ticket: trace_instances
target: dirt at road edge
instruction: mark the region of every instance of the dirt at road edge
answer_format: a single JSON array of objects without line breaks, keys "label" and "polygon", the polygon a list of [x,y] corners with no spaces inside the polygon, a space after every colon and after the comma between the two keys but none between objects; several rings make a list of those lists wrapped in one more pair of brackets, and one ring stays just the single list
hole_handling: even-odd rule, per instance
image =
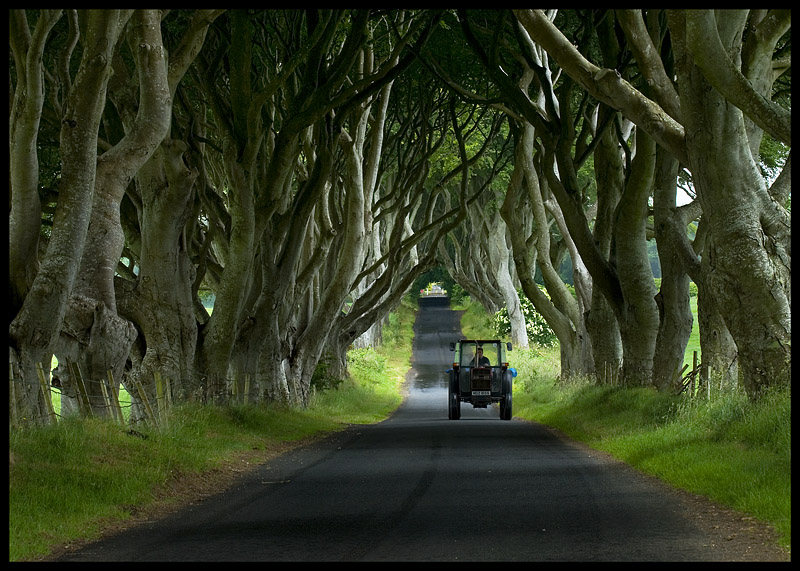
[{"label": "dirt at road edge", "polygon": [[[711,546],[717,554],[714,561],[747,562],[791,562],[791,551],[778,546],[778,533],[768,524],[729,508],[721,506],[703,497],[670,487],[653,477],[629,468],[641,477],[656,481],[667,489],[685,508],[697,526],[707,532],[711,540]],[[176,474],[155,492],[155,501],[146,507],[130,507],[131,517],[124,521],[100,521],[101,537],[108,537],[142,523],[163,518],[184,507],[194,504],[233,486],[238,479],[279,455],[319,439],[318,437],[292,443],[287,443],[265,450],[253,450],[240,453],[213,469],[201,474]],[[50,555],[34,559],[40,561],[55,561],[66,554],[92,542],[85,540],[77,540],[66,544],[53,545]],[[607,453],[593,449],[582,443],[572,440],[573,444],[591,455],[604,457],[613,462],[621,462]],[[567,439],[567,437],[555,429],[547,428]]]}]

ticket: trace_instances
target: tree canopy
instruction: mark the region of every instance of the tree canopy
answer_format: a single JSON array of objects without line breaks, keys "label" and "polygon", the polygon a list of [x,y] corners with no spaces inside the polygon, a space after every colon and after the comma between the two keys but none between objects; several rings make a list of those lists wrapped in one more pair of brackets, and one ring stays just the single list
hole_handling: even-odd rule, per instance
[{"label": "tree canopy", "polygon": [[[790,14],[789,10],[496,10],[368,9],[180,10],[54,10],[10,10],[10,366],[14,397],[31,418],[44,415],[36,365],[57,358],[66,411],[81,398],[73,366],[82,372],[90,405],[103,415],[102,388],[110,374],[136,394],[156,393],[156,378],[169,378],[176,399],[222,400],[233,382],[248,377],[261,398],[305,407],[314,370],[323,355],[344,375],[347,347],[375,342],[382,320],[422,275],[438,266],[490,311],[507,308],[514,343],[527,346],[520,290],[555,332],[562,350],[562,378],[580,375],[673,391],[691,328],[689,281],[697,283],[703,360],[728,382],[740,382],[754,398],[770,386],[789,383],[791,358],[790,185],[791,113]],[[655,241],[663,278],[656,289],[647,252]],[[569,262],[574,288],[564,283],[559,269]],[[210,313],[199,298],[209,290],[216,300]],[[144,418],[143,403],[134,395],[134,414]],[[678,202],[679,189],[687,189],[694,201]]]}]

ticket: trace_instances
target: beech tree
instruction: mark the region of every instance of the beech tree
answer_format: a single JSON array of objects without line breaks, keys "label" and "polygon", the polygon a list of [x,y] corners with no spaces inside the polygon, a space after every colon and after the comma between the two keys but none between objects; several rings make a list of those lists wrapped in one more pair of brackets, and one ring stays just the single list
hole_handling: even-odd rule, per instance
[{"label": "beech tree", "polygon": [[[650,11],[646,27],[638,11],[615,13],[578,14],[578,32],[571,31],[570,49],[542,41],[527,21],[527,11],[516,11],[522,29],[504,32],[503,16],[462,10],[459,17],[470,45],[505,99],[504,109],[513,117],[522,117],[534,127],[542,145],[542,159],[538,163],[540,175],[557,198],[571,239],[580,255],[591,277],[592,310],[585,326],[599,342],[592,347],[597,373],[622,366],[622,382],[674,388],[691,324],[688,306],[688,272],[704,287],[694,260],[687,260],[686,223],[699,214],[697,207],[675,208],[675,178],[679,161],[686,165],[686,153],[675,143],[681,138],[670,128],[662,128],[660,122],[673,127],[676,98],[665,87],[663,67],[671,65],[670,50],[662,47],[661,39],[670,35],[662,13]],[[599,151],[602,145],[612,153],[594,154],[596,168],[610,160],[618,165],[616,180],[612,170],[598,170],[598,216],[592,232],[584,208],[584,196],[577,184],[576,173],[588,152]],[[593,98],[626,111],[636,126],[627,132],[638,142],[629,149],[620,137],[622,122],[595,106],[582,104],[572,113],[576,97],[570,80],[562,76],[556,85],[554,70],[563,69]],[[662,290],[656,297],[643,240],[650,230],[648,201],[657,194],[656,225],[659,229],[659,247],[666,259]],[[666,109],[631,95],[630,87],[616,89],[613,77],[621,78],[616,83],[630,86],[618,72],[609,76],[609,70],[631,68],[633,53],[641,60],[647,93],[653,92]],[[591,78],[563,62],[566,53],[577,55],[585,68],[597,70]],[[525,67],[536,79],[538,92],[531,96],[513,80],[525,81]],[[579,326],[571,330],[581,341],[583,370],[589,370],[585,344],[590,340]],[[597,48],[593,53],[604,67],[593,67],[575,45],[588,54],[593,37]],[[553,329],[570,332],[559,327],[559,318],[541,298],[541,311],[548,313]],[[536,11],[537,25],[544,27],[556,14]],[[654,148],[642,131],[654,132],[661,148]],[[559,69],[547,62],[557,48]],[[632,46],[620,44],[623,26]],[[576,285],[579,300],[584,300],[587,288]],[[562,373],[570,371],[567,359],[562,359]],[[711,234],[707,230],[696,247],[706,242]],[[528,256],[529,252],[521,242],[518,251]],[[709,361],[714,361],[714,348],[709,346]],[[562,351],[570,343],[561,335]],[[593,108],[601,110],[601,115],[586,111]],[[537,292],[531,288],[530,297],[535,300]],[[609,250],[597,250],[604,242]]]},{"label": "beech tree", "polygon": [[[99,157],[97,149],[85,148],[86,157],[82,168],[90,168],[94,174],[94,191],[83,197],[79,205],[90,216],[80,255],[80,264],[69,296],[58,341],[51,344],[50,349],[59,359],[59,374],[62,390],[62,414],[77,409],[77,390],[68,363],[76,364],[81,372],[92,413],[107,414],[101,388],[110,370],[117,384],[123,377],[122,372],[137,333],[133,324],[117,313],[117,290],[114,281],[124,242],[120,213],[122,200],[143,166],[155,152],[169,128],[175,87],[196,53],[208,22],[196,21],[187,34],[185,43],[169,62],[162,41],[161,20],[164,14],[157,10],[141,10],[125,13],[114,31],[120,41],[110,46],[109,64],[114,70],[113,79],[108,80],[108,97],[92,102],[105,112],[103,124],[91,123],[90,129],[99,131],[88,141],[104,151]],[[74,97],[78,101],[90,95],[73,90],[82,76],[79,69],[74,86],[70,74],[70,57],[76,46],[87,51],[87,42],[95,41],[91,34],[101,15],[94,11],[82,12],[68,11],[69,25],[65,33],[65,46],[55,59],[58,73],[51,74],[51,110],[57,122],[65,112],[60,98]],[[58,189],[58,206],[66,208],[68,196],[62,169],[61,183]],[[62,238],[55,232],[49,236],[53,249]],[[61,137],[62,165],[66,148]],[[19,166],[15,160],[11,172],[23,170]],[[133,385],[129,385],[130,393],[136,395]],[[19,217],[12,213],[11,220],[18,221]],[[49,363],[43,354],[40,363]],[[88,155],[91,151],[95,157],[91,162]]]},{"label": "beech tree", "polygon": [[179,91],[179,86],[205,41],[209,26],[223,12],[217,9],[170,13],[162,27],[169,56],[167,60],[167,86],[171,105],[170,128],[151,157],[142,165],[120,204],[127,245],[122,254],[139,270],[135,273],[121,264],[117,264],[116,292],[118,313],[133,323],[138,333],[138,341],[128,354],[129,368],[125,376],[126,385],[133,391],[134,417],[145,417],[135,386],[141,385],[153,403],[157,393],[155,379],[157,375],[169,383],[178,400],[197,390],[194,367],[197,333],[195,307],[197,271],[191,258],[193,240],[198,240],[197,182],[199,170],[191,155],[187,141],[194,140],[185,132],[193,128],[185,123],[186,113],[185,93]]},{"label": "beech tree", "polygon": [[[563,190],[562,178],[572,182],[581,163],[588,155],[580,149],[588,146],[580,140],[574,160],[572,151],[575,140],[569,85],[557,96],[554,87],[557,77],[549,74],[546,53],[515,31],[508,14],[489,14],[486,23],[463,10],[459,15],[465,37],[497,89],[504,103],[500,108],[507,114],[514,128],[516,146],[513,171],[502,212],[510,227],[515,260],[524,292],[558,336],[562,357],[562,378],[593,373],[591,341],[584,322],[592,295],[593,284],[582,257],[590,256],[596,273],[610,285],[617,284],[601,254],[594,251],[594,244],[586,238],[589,222],[584,214],[583,196],[572,183],[574,199],[554,200],[558,190]],[[558,274],[559,258],[551,232],[555,228],[561,233],[564,250],[570,250],[577,297],[573,297]],[[537,269],[551,296],[543,295],[535,281]],[[589,133],[602,130],[584,128],[579,132],[582,139]],[[609,289],[605,294],[621,300],[621,295]],[[555,167],[556,153],[560,163]],[[606,326],[615,322],[606,320]],[[513,70],[511,77],[506,70]]]},{"label": "beech tree", "polygon": [[[463,129],[458,126],[458,118],[454,122],[454,139],[440,151],[438,161],[447,165],[437,186],[444,188],[452,180],[460,179],[462,184],[474,190],[474,198],[468,199],[468,213],[463,224],[451,231],[447,241],[440,246],[439,257],[453,278],[491,314],[505,307],[508,311],[512,342],[519,347],[528,347],[527,331],[518,293],[519,280],[511,252],[509,230],[500,213],[504,195],[500,187],[511,158],[511,139],[507,133],[503,109],[490,104],[485,92],[486,79],[473,64],[459,34],[453,32],[455,20],[451,17],[420,55],[421,61],[452,95],[454,113],[456,100],[460,101],[460,115],[477,117],[472,126],[465,119]],[[461,164],[448,171],[449,167],[459,156]],[[468,148],[480,149],[469,157]]]},{"label": "beech tree", "polygon": [[356,279],[357,286],[352,293],[353,303],[349,310],[340,314],[335,323],[331,342],[340,367],[332,369],[341,373],[346,348],[397,304],[415,280],[434,265],[438,248],[450,231],[463,221],[467,214],[462,205],[464,198],[458,193],[442,192],[436,163],[445,141],[452,139],[452,130],[458,127],[450,122],[450,101],[443,89],[430,89],[430,77],[421,70],[412,70],[397,81],[396,97],[388,110],[387,126],[380,168],[383,177],[376,171],[383,190],[376,189],[372,203],[369,239],[371,246],[362,271]]},{"label": "beech tree", "polygon": [[[231,32],[222,29],[212,49],[200,54],[204,64],[197,74],[197,84],[208,95],[215,123],[219,123],[221,155],[205,154],[214,165],[214,194],[226,196],[230,239],[218,247],[224,258],[217,280],[215,310],[199,335],[198,371],[205,379],[211,396],[224,391],[226,378],[249,375],[269,398],[302,406],[308,403],[310,379],[347,297],[360,285],[364,267],[385,254],[374,250],[373,204],[381,200],[379,173],[386,117],[392,82],[413,59],[409,46],[423,42],[436,18],[435,12],[421,16],[401,11],[383,15],[366,11],[287,12],[282,15],[267,11],[254,19],[237,12],[230,17]],[[285,52],[271,53],[263,29],[284,39]],[[402,229],[407,211],[394,224]],[[357,328],[347,328],[348,335],[362,333]],[[396,272],[400,257],[390,265]],[[236,57],[224,57],[231,48]],[[252,67],[264,70],[253,76]]]},{"label": "beech tree", "polygon": [[[114,53],[114,74],[109,82],[109,98],[114,104],[124,133],[106,130],[108,149],[97,158],[95,187],[91,204],[91,213],[77,278],[71,293],[62,331],[61,341],[55,353],[60,363],[72,362],[80,366],[86,393],[94,414],[108,414],[101,388],[111,370],[113,378],[120,379],[132,344],[137,334],[134,325],[117,314],[114,277],[124,244],[124,235],[120,220],[120,204],[126,189],[144,164],[153,154],[167,133],[171,117],[171,98],[169,94],[166,55],[162,42],[160,10],[138,10],[132,14],[126,30],[136,69],[131,74],[123,62],[122,46]],[[71,373],[64,369],[60,374],[65,410],[77,395]],[[115,144],[112,138],[116,135],[122,135]]]},{"label": "beech tree", "polygon": [[[786,11],[741,10],[731,11],[668,11],[669,33],[675,52],[676,87],[665,80],[659,65],[642,65],[642,72],[658,89],[652,99],[633,87],[612,70],[591,64],[563,35],[541,11],[521,10],[514,12],[532,38],[549,52],[569,76],[599,99],[619,110],[645,131],[691,171],[710,234],[702,262],[704,284],[737,345],[743,383],[749,394],[755,396],[765,387],[790,383],[791,347],[789,256],[789,216],[783,204],[776,201],[757,166],[757,151],[764,129],[777,140],[791,147],[791,113],[770,99],[772,84],[781,71],[773,72],[772,55],[776,45],[790,27],[790,14]],[[638,36],[645,46],[652,47],[647,37]]]},{"label": "beech tree", "polygon": [[[507,306],[515,344],[526,345],[516,289],[520,286],[560,339],[563,378],[580,375],[675,390],[691,325],[689,279],[697,284],[703,362],[756,397],[767,387],[789,383],[791,351],[790,157],[771,186],[758,164],[765,139],[791,148],[790,108],[775,86],[787,78],[790,12],[778,10],[661,10],[495,11],[285,9],[281,10],[10,10],[10,117],[9,286],[12,310],[9,344],[14,397],[27,418],[43,418],[44,407],[36,367],[59,356],[63,412],[76,407],[77,392],[66,363],[76,363],[87,381],[91,410],[104,414],[100,387],[110,373],[134,395],[134,421],[146,417],[137,389],[153,399],[158,377],[169,380],[174,398],[219,401],[248,381],[253,397],[301,406],[309,404],[313,371],[323,357],[338,377],[346,374],[346,348],[377,337],[380,322],[419,276],[439,263],[490,312]],[[655,239],[663,272],[660,289],[655,287],[646,248]],[[680,207],[676,201],[679,180],[690,180],[697,199]],[[571,259],[574,295],[558,273],[565,255]],[[212,313],[199,302],[201,288],[216,295]],[[690,241],[686,226],[698,219],[697,235]]]},{"label": "beech tree", "polygon": [[[36,363],[46,366],[59,345],[59,338],[71,293],[78,277],[83,248],[86,243],[97,171],[98,130],[106,98],[114,51],[132,11],[112,10],[92,10],[77,15],[81,25],[81,61],[74,78],[68,75],[74,41],[70,41],[61,61],[60,76],[62,83],[60,148],[61,168],[58,202],[46,251],[24,299],[10,326],[10,363],[22,413],[31,417],[44,416],[44,403],[37,376]],[[50,21],[36,31],[37,41],[31,43],[24,12],[13,19],[12,44],[19,55],[15,57],[16,68],[24,78],[15,89],[25,91],[30,87],[32,97],[41,91],[42,59],[26,55],[47,38],[43,29],[52,28],[53,13],[43,12],[38,16]],[[31,194],[39,191],[31,183],[16,186],[17,175],[12,175],[12,206],[18,193],[20,209],[11,213],[11,227],[33,223],[32,217],[25,217],[26,206],[38,202]],[[21,227],[12,235],[11,252],[24,250],[18,240],[27,238]],[[11,161],[11,172],[31,166],[30,158],[21,164]],[[27,106],[25,96],[14,99],[20,106],[19,111],[12,109],[12,116]],[[28,147],[28,157],[36,151],[35,147]],[[73,34],[78,27],[72,17]],[[29,112],[36,117],[38,112],[28,107]],[[35,144],[29,137],[27,145]]]}]

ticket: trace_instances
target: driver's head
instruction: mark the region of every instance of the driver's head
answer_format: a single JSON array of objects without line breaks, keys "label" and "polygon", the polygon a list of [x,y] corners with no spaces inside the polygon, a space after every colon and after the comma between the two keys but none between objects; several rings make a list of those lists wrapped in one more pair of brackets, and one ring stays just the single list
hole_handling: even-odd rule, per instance
[{"label": "driver's head", "polygon": [[478,346],[477,351],[478,356],[481,356],[483,354],[483,350],[480,346],[479,348]]}]

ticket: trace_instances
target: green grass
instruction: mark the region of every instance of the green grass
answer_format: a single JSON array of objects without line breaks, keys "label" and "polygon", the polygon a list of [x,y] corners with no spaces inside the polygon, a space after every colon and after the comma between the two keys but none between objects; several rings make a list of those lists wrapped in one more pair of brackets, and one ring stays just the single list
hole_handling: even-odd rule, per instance
[{"label": "green grass", "polygon": [[690,369],[693,364],[693,352],[697,352],[699,357],[701,350],[700,345],[699,326],[697,316],[697,296],[692,296],[690,299],[690,305],[693,316],[692,332],[688,341],[684,360],[684,364],[688,364]]},{"label": "green grass", "polygon": [[9,469],[9,561],[37,560],[48,555],[53,547],[81,539],[97,539],[106,524],[129,520],[134,512],[157,503],[170,502],[169,487],[179,475],[209,473],[223,465],[246,457],[260,462],[293,444],[341,430],[352,424],[370,424],[384,419],[401,403],[400,388],[408,369],[416,307],[405,299],[384,331],[384,346],[376,351],[370,349],[351,351],[349,358],[352,376],[340,384],[338,389],[315,393],[307,409],[292,409],[261,404],[221,406],[190,404],[173,407],[162,427],[135,427],[146,439],[128,434],[127,430],[106,420],[66,418],[54,425],[10,430],[9,445],[13,459]]},{"label": "green grass", "polygon": [[[660,393],[653,389],[598,386],[587,380],[557,381],[560,374],[560,349],[532,346],[528,350],[516,348],[510,355],[511,364],[519,371],[514,384],[514,416],[538,422],[559,429],[571,437],[596,449],[608,452],[621,460],[678,488],[701,495],[772,525],[780,535],[780,546],[791,549],[791,398],[789,390],[776,392],[753,404],[741,391],[733,389],[715,391],[710,399]],[[486,334],[483,310],[476,304],[467,304],[462,322],[465,336]],[[691,363],[691,351],[699,349],[696,321],[686,358]]]},{"label": "green grass", "polygon": [[10,449],[15,458],[9,472],[9,561],[22,560],[47,554],[51,545],[68,542],[77,538],[91,539],[98,536],[103,521],[129,519],[132,509],[148,505],[156,499],[155,491],[176,475],[207,472],[237,453],[255,450],[267,450],[280,444],[339,429],[344,425],[315,410],[298,411],[265,406],[206,406],[196,404],[174,407],[165,426],[155,428],[137,427],[137,431],[148,438],[134,437],[110,421],[69,417],[54,425],[15,430],[10,433]]},{"label": "green grass", "polygon": [[[340,430],[347,425],[377,422],[392,412],[400,402],[398,391],[409,365],[415,308],[406,299],[390,319],[381,349],[350,351],[349,366],[353,376],[334,389],[315,394],[309,409],[297,410],[258,405],[220,407],[188,405],[173,408],[165,427],[139,430],[149,438],[136,438],[108,421],[67,419],[56,425],[10,431],[9,442],[14,459],[9,471],[9,561],[34,560],[46,555],[54,545],[99,536],[104,522],[129,520],[137,509],[166,499],[158,492],[179,474],[202,474],[253,450],[268,454],[290,443]],[[555,383],[560,371],[558,348],[544,349],[533,347],[525,351],[516,347],[509,357],[519,373],[515,380],[514,415],[557,428],[677,487],[699,494],[773,525],[781,537],[781,546],[791,548],[791,401],[788,391],[771,394],[755,404],[736,391],[714,393],[710,401],[662,394],[653,390],[598,387],[586,381]],[[467,337],[492,337],[485,314],[473,306],[466,308],[462,329]]]},{"label": "green grass", "polygon": [[493,326],[491,318],[479,304],[471,302],[468,296],[463,304],[452,309],[464,311],[461,321],[462,332],[465,339],[491,339],[496,338],[496,333]]},{"label": "green grass", "polygon": [[[771,524],[779,533],[781,546],[791,548],[791,399],[789,391],[776,392],[754,404],[738,391],[719,393],[710,401],[666,394],[647,388],[600,387],[586,381],[575,381],[566,386],[554,384],[554,377],[547,377],[525,365],[514,362],[519,372],[515,389],[514,415],[554,427],[594,448],[608,452],[623,461],[674,486],[703,496]],[[557,360],[559,355],[555,351],[551,358]]]}]

